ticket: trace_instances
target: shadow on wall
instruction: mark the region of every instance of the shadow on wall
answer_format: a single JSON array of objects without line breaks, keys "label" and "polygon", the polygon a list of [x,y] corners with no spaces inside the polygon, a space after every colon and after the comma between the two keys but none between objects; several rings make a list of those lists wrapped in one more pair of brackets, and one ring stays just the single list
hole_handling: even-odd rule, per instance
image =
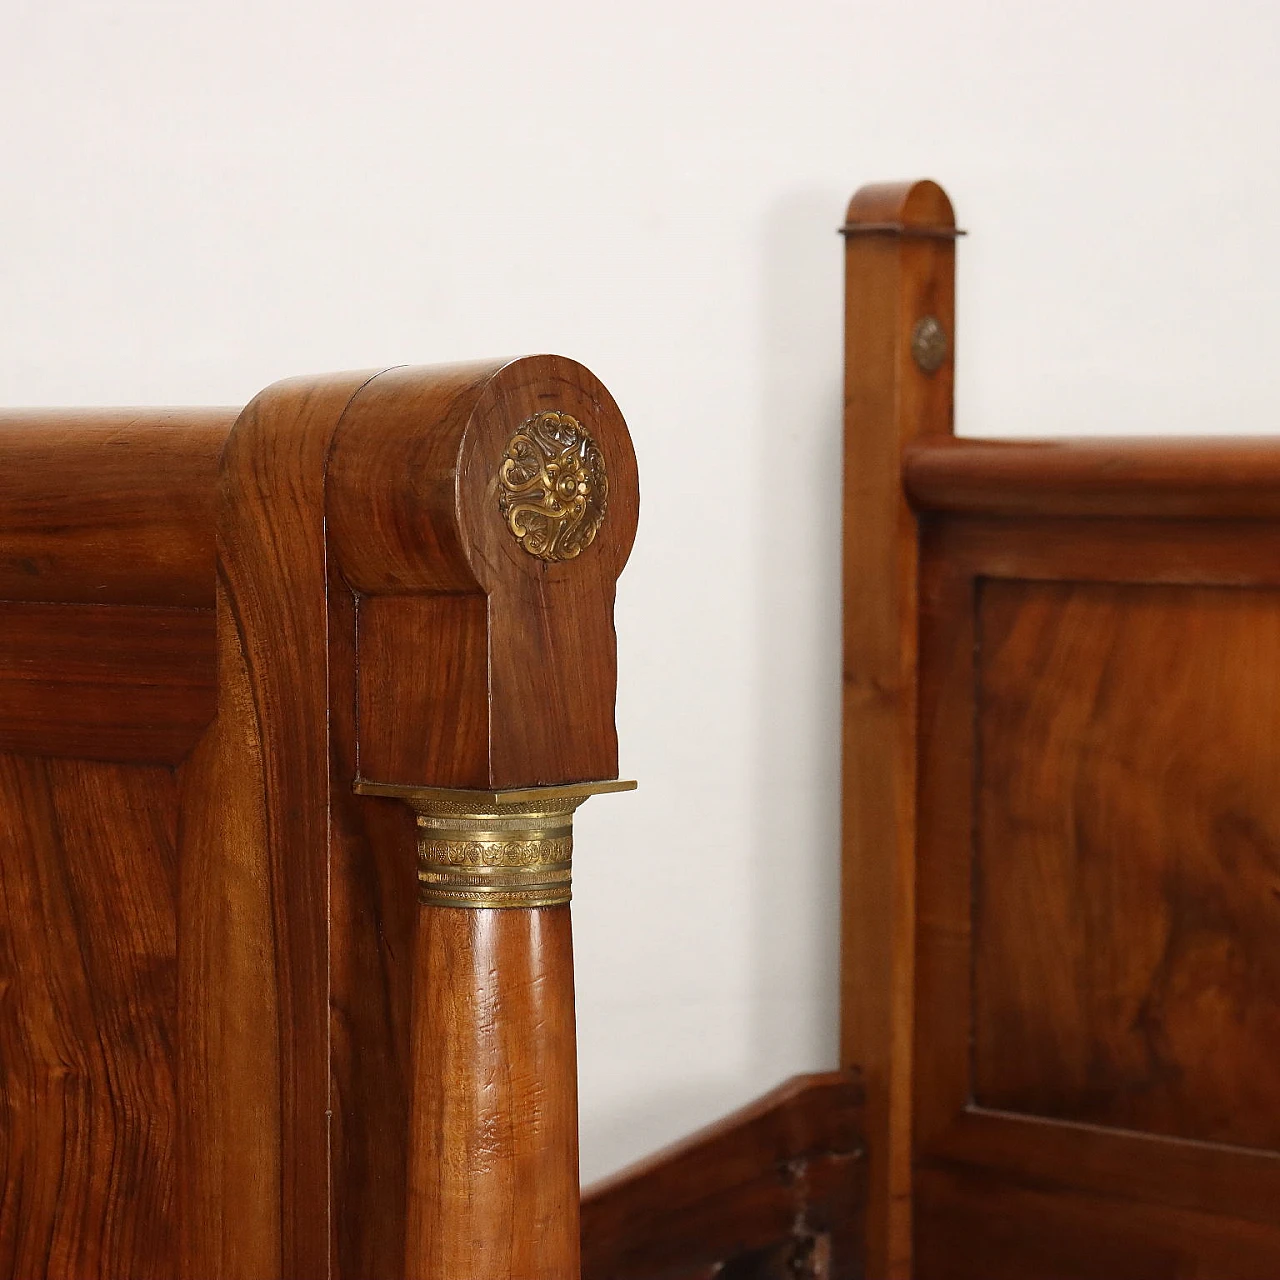
[{"label": "shadow on wall", "polygon": [[[793,193],[757,221],[756,292],[760,309],[754,349],[745,347],[733,375],[751,389],[744,421],[719,424],[718,441],[742,451],[733,460],[734,487],[712,489],[720,530],[730,526],[749,554],[751,599],[742,611],[748,660],[739,690],[749,743],[742,753],[746,812],[733,814],[734,839],[720,868],[744,893],[718,922],[714,896],[707,897],[708,926],[732,930],[741,969],[720,974],[714,992],[701,983],[688,992],[677,981],[680,970],[697,968],[699,940],[695,932],[663,935],[680,956],[661,1004],[662,1048],[632,1043],[632,1052],[658,1072],[676,1071],[679,1078],[651,1079],[630,1060],[625,1080],[583,1092],[583,1168],[588,1182],[720,1118],[793,1074],[836,1066],[838,1041],[840,582],[842,244],[837,234],[844,196],[830,190]],[[652,997],[623,983],[609,1001],[591,1005],[592,1033],[601,1044],[613,1033],[627,1044]],[[584,918],[597,928],[611,906],[602,899],[597,915],[588,904]],[[580,822],[583,849],[594,811],[588,808]],[[611,1059],[596,1052],[596,1068]]]},{"label": "shadow on wall", "polygon": [[749,872],[752,895],[751,1072],[756,1092],[797,1071],[834,1067],[838,1061],[839,835],[841,620],[840,541],[841,524],[843,259],[839,228],[847,197],[834,189],[795,192],[776,203],[764,219],[759,372],[760,416],[755,433],[760,494],[745,514],[754,540],[757,589],[753,814]]}]

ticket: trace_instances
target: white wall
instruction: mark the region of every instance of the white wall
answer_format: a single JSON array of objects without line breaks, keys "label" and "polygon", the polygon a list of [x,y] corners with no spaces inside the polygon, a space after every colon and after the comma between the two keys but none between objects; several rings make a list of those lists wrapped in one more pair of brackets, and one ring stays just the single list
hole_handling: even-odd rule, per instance
[{"label": "white wall", "polygon": [[961,246],[959,424],[966,433],[1266,430],[1279,406],[1280,8],[1271,0],[854,3],[543,0],[539,3],[143,3],[127,0],[5,0],[0,48],[0,403],[239,402],[286,373],[546,350],[578,356],[608,383],[629,418],[642,465],[642,535],[619,595],[621,759],[641,792],[593,801],[580,818],[577,903],[584,1171],[591,1178],[742,1101],[793,1071],[833,1064],[836,946],[839,301],[841,220],[847,195],[862,181],[928,175],[946,182],[971,236]]}]

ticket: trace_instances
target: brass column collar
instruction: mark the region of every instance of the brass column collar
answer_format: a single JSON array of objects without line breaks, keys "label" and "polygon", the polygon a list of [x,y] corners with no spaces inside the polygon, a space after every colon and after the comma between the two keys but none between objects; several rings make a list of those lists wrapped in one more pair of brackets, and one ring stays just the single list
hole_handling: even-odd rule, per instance
[{"label": "brass column collar", "polygon": [[571,895],[572,820],[574,812],[589,796],[635,789],[636,782],[612,781],[493,791],[402,786],[357,780],[353,788],[358,794],[400,798],[415,810],[418,832],[418,878],[420,902],[430,906],[493,909],[532,908],[569,903]]}]

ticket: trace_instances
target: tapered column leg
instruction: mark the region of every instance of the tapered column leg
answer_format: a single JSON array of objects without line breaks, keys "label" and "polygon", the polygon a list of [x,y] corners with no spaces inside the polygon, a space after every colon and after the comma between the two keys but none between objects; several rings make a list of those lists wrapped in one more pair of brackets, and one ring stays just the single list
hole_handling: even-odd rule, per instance
[{"label": "tapered column leg", "polygon": [[634,785],[612,782],[504,793],[365,787],[361,789],[404,797],[417,812],[419,912],[414,953],[411,1037],[411,1106],[405,1280],[576,1280],[580,1273],[576,1039],[570,907],[573,812],[589,794]]},{"label": "tapered column leg", "polygon": [[414,970],[415,1006],[406,1276],[418,1280],[489,1280],[506,1277],[559,1280],[579,1275],[577,1087],[570,908],[565,905],[530,909],[477,909],[425,906],[421,910]]}]

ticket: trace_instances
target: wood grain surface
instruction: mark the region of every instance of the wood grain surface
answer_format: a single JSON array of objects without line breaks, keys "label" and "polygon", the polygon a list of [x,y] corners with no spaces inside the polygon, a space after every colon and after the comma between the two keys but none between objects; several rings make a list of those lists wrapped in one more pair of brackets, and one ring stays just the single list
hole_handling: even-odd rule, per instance
[{"label": "wood grain surface", "polygon": [[981,726],[975,911],[981,923],[974,950],[974,1092],[977,1105],[1207,1141],[1280,1148],[1280,855],[1280,790],[1275,784],[1273,745],[1280,740],[1280,592],[1229,588],[986,582],[979,601],[979,719]]},{"label": "wood grain surface", "polygon": [[110,604],[141,604],[212,608],[214,587],[214,510],[219,458],[238,409],[0,410],[0,600]]},{"label": "wood grain surface", "polygon": [[171,770],[0,755],[0,1171],[0,1274],[15,1277],[108,1277],[114,1280],[163,1280],[176,1274],[176,998],[177,790]]},{"label": "wood grain surface", "polygon": [[582,1207],[584,1280],[644,1280],[680,1276],[788,1277],[799,1274],[832,1280],[862,1276],[862,1231],[866,1176],[861,1083],[853,1076],[835,1072],[797,1077],[736,1113],[586,1190]]},{"label": "wood grain surface", "polygon": [[1224,519],[1280,517],[1280,451],[1268,437],[1110,437],[1044,440],[933,440],[917,442],[906,452],[903,476],[906,492],[917,509],[993,515],[1050,516],[1146,516]]},{"label": "wood grain surface", "polygon": [[141,606],[0,602],[0,750],[24,754],[128,762],[178,764],[190,752],[213,718],[216,704],[214,610]]},{"label": "wood grain surface", "polygon": [[325,1276],[330,1271],[329,1070],[329,770],[324,470],[333,431],[353,394],[371,375],[352,374],[278,384],[258,396],[241,414],[224,451],[218,514],[219,703],[216,723],[190,763],[184,797],[182,961],[183,1275],[191,1277]]},{"label": "wood grain surface", "polygon": [[[1268,616],[1280,579],[1276,529],[1250,521],[1017,520],[964,517],[931,523],[922,546],[920,867],[915,1113],[918,1168],[945,1170],[956,1185],[1056,1188],[1077,1249],[1102,1273],[1124,1275],[1111,1231],[1090,1242],[1079,1233],[1092,1203],[1151,1207],[1153,1222],[1174,1211],[1187,1215],[1175,1239],[1181,1266],[1194,1275],[1242,1223],[1278,1226],[1280,1158],[1250,1138],[1246,1125],[1267,1120],[1247,1099],[1207,1112],[1201,1103],[1258,1057],[1247,1039],[1274,1002],[1262,996],[1271,938],[1257,924],[1273,897],[1253,863],[1268,856],[1265,834],[1246,853],[1228,837],[1242,814],[1264,833],[1271,801],[1266,753],[1256,744],[1274,710],[1268,664],[1234,658],[1242,646],[1270,644]],[[1213,1018],[1242,998],[1237,974],[1196,957],[1194,983],[1161,984],[1157,951],[1178,965],[1206,934],[1205,924],[1264,981],[1251,995],[1244,1022],[1217,1039],[1187,1039],[1188,1014]],[[1027,1110],[975,1106],[976,1070],[1019,1091],[1002,1099]],[[1178,1126],[1203,1125],[1207,1114],[1235,1129],[1231,1143],[1178,1136]],[[1121,1026],[1143,966],[1155,992],[1135,1026]],[[973,1248],[998,1227],[999,1212],[966,1218]],[[938,1181],[917,1176],[916,1202],[927,1216]],[[1188,709],[1188,698],[1199,706],[1181,735],[1155,732]],[[1030,1222],[1001,1236],[1006,1250],[1038,1233]],[[1048,1035],[1058,1043],[1051,1064],[1037,1048]],[[1239,1227],[1255,1252],[1269,1236]],[[1140,881],[1152,896],[1139,907],[1130,892]],[[1096,957],[1078,949],[1085,930]],[[1042,982],[1024,971],[1043,961]],[[1128,1072],[1141,1059],[1153,1070]]]},{"label": "wood grain surface", "polygon": [[[1271,1050],[1280,1039],[1280,859],[1274,743],[1280,717],[1280,443],[1268,438],[957,441],[949,437],[951,345],[936,376],[909,363],[909,274],[882,245],[902,236],[918,255],[949,251],[945,225],[918,227],[878,187],[854,200],[850,236],[845,585],[846,592],[844,1060],[868,1062],[869,1254],[875,1274],[907,1274],[906,1228],[916,1277],[1253,1276],[1280,1274],[1280,1079]],[[919,385],[934,387],[946,405],[913,400]]]},{"label": "wood grain surface", "polygon": [[576,1041],[569,906],[527,910],[424,909],[420,912],[414,971],[415,1005],[406,1252],[402,1274],[408,1280],[490,1280],[494,1277],[557,1280],[579,1274],[579,1247]]},{"label": "wood grain surface", "polygon": [[[844,575],[843,666],[841,1061],[865,1072],[869,1161],[866,1270],[872,1275],[898,1280],[910,1272],[911,1013],[914,957],[917,525],[903,494],[900,477],[904,449],[916,438],[946,438],[951,431],[954,334],[954,215],[945,193],[932,182],[862,188],[850,203],[847,226],[843,557]],[[915,324],[932,315],[949,335],[947,356],[931,374],[918,368],[910,352]]]},{"label": "wood grain surface", "polygon": [[[358,765],[362,778],[387,783],[511,787],[616,777],[618,768],[613,706],[617,680],[613,609],[616,580],[630,552],[639,518],[635,455],[621,415],[608,392],[586,368],[561,357],[535,357],[505,365],[388,371],[365,386],[344,415],[329,467],[327,516],[331,546],[345,582],[360,595]],[[510,533],[498,508],[498,474],[513,433],[532,415],[549,408],[573,416],[588,430],[603,455],[609,478],[608,508],[598,536],[577,558],[553,563],[531,556]],[[419,738],[441,723],[464,728],[444,752]],[[424,650],[436,655],[429,672],[409,656]],[[479,609],[487,615],[482,629],[470,615]]]},{"label": "wood grain surface", "polygon": [[1274,523],[1219,514],[1177,518],[1145,514],[1016,517],[971,510],[927,518],[921,543],[920,718],[914,1116],[917,1275],[1260,1275],[1280,1269],[1280,1166],[1273,1119],[1276,1075],[1265,1047],[1275,1040],[1275,803],[1268,746],[1280,708],[1275,668],[1280,532]]}]

